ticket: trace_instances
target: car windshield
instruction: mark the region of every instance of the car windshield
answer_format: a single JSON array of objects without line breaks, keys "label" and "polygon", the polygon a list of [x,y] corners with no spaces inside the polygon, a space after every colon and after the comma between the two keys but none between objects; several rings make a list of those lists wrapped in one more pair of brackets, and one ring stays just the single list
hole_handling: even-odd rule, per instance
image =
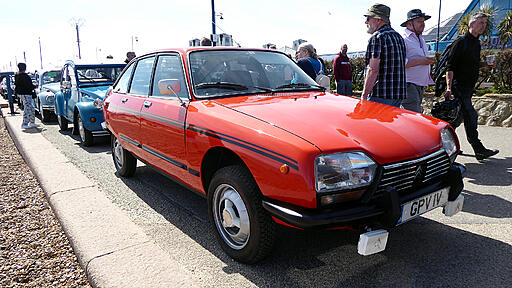
[{"label": "car windshield", "polygon": [[46,84],[60,82],[61,78],[61,71],[49,71],[42,74],[42,83],[43,85]]},{"label": "car windshield", "polygon": [[115,81],[123,69],[123,67],[107,67],[103,66],[99,67],[97,66],[83,67],[81,66],[76,69],[79,83],[93,83],[100,82],[98,83],[107,82],[115,82]]},{"label": "car windshield", "polygon": [[203,98],[254,93],[277,92],[303,90],[321,90],[314,80],[309,77],[295,62],[285,55],[279,52],[260,50],[201,50],[192,52],[189,57],[193,89],[197,97]]}]

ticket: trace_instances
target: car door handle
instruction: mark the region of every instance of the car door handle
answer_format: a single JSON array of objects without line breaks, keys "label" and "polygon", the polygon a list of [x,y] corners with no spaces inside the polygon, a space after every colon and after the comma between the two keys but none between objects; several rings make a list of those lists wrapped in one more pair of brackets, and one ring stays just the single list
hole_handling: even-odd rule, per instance
[{"label": "car door handle", "polygon": [[129,99],[125,97],[124,96],[121,100],[122,103],[126,103],[128,100]]},{"label": "car door handle", "polygon": [[145,108],[149,108],[152,104],[152,102],[148,101],[144,101],[144,103],[143,103]]}]

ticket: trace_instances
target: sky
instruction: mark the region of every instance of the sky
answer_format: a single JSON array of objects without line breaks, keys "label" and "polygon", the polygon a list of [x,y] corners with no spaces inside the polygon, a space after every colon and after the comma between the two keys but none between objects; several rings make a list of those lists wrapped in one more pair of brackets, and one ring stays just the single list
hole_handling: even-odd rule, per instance
[{"label": "sky", "polygon": [[[60,68],[67,59],[78,59],[77,33],[75,23],[79,23],[80,51],[83,62],[94,63],[105,61],[107,55],[113,55],[115,63],[124,61],[127,51],[133,50],[139,55],[159,49],[188,46],[189,40],[208,36],[212,33],[211,0],[122,0],[89,0],[85,1],[69,0],[26,0],[22,1],[0,0],[0,71],[16,71],[16,62],[26,62],[28,71],[41,70],[39,39],[41,44],[42,65],[44,69]],[[215,0],[215,13],[222,13],[222,19],[216,18],[217,32],[231,34],[234,40],[243,47],[261,48],[263,44],[272,43],[278,47],[291,46],[294,40],[303,39],[312,44],[319,54],[330,54],[338,52],[342,44],[347,43],[349,51],[365,51],[369,36],[363,15],[375,1],[321,0],[260,0],[256,1],[238,0]],[[439,1],[399,0],[381,0],[377,3],[387,4],[391,9],[391,24],[395,30],[402,33],[401,23],[406,20],[407,11],[418,8],[432,17],[426,24],[426,29],[437,24],[439,9]],[[466,8],[471,0],[442,1],[441,21]]]}]

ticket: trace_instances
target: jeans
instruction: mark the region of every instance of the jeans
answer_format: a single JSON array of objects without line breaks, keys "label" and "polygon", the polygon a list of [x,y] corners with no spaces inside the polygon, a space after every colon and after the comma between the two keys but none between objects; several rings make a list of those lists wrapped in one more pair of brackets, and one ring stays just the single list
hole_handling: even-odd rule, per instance
[{"label": "jeans", "polygon": [[35,122],[35,108],[33,104],[33,102],[32,95],[20,95],[18,96],[22,98],[24,108],[23,113],[23,120],[22,125],[34,124]]},{"label": "jeans", "polygon": [[455,97],[459,98],[461,105],[461,110],[464,120],[464,126],[466,133],[467,139],[474,149],[481,149],[484,147],[478,137],[478,130],[477,132],[478,124],[478,114],[473,106],[472,99],[473,87],[466,87],[454,84],[453,91]]},{"label": "jeans", "polygon": [[352,81],[350,80],[339,80],[341,81],[337,81],[337,94],[343,95],[352,96]]},{"label": "jeans", "polygon": [[368,101],[384,104],[395,107],[400,108],[402,101],[402,99],[389,99],[377,97],[373,97],[369,96],[368,99]]},{"label": "jeans", "polygon": [[423,99],[424,91],[425,87],[421,86],[412,83],[408,83],[406,84],[407,90],[407,97],[402,102],[402,108],[412,111],[422,113],[422,108],[421,104]]}]

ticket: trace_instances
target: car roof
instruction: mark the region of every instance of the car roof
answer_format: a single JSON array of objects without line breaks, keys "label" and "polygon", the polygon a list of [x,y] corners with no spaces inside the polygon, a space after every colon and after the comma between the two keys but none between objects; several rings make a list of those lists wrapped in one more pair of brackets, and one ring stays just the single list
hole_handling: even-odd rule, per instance
[{"label": "car roof", "polygon": [[156,50],[140,55],[141,56],[149,55],[151,54],[165,52],[178,52],[183,54],[187,54],[189,52],[193,51],[216,50],[242,50],[240,51],[246,50],[269,51],[281,53],[285,54],[281,51],[262,48],[237,47],[229,46],[194,46],[196,47],[178,48],[172,48],[160,49]]}]

